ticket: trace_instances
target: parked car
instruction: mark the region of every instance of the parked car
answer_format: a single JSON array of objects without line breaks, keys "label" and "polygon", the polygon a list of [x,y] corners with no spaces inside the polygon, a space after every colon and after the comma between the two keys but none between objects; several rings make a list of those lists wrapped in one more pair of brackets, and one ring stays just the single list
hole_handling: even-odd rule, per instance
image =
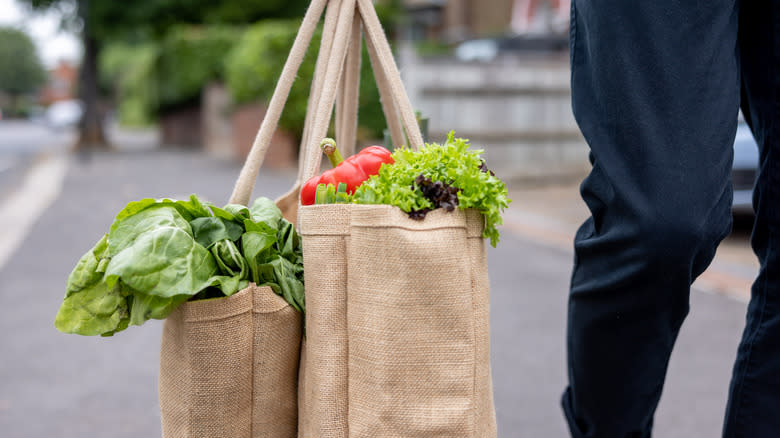
[{"label": "parked car", "polygon": [[734,196],[732,206],[732,211],[736,214],[753,214],[752,199],[752,194],[758,172],[759,154],[757,144],[748,125],[740,118],[734,143],[734,157],[731,175],[734,192]]},{"label": "parked car", "polygon": [[457,46],[455,50],[455,55],[458,60],[468,62],[476,61],[483,62],[487,62],[495,59],[498,55],[498,42],[494,39],[476,39],[472,40],[466,41]]},{"label": "parked car", "polygon": [[518,53],[559,53],[568,50],[568,38],[556,35],[517,35],[494,38],[487,38],[468,40],[458,45],[455,50],[455,55],[458,60],[469,62],[473,61],[488,62],[498,58],[501,54]]},{"label": "parked car", "polygon": [[53,129],[62,129],[76,126],[81,120],[83,113],[83,104],[77,100],[66,100],[52,103],[46,111],[45,116],[46,124]]}]

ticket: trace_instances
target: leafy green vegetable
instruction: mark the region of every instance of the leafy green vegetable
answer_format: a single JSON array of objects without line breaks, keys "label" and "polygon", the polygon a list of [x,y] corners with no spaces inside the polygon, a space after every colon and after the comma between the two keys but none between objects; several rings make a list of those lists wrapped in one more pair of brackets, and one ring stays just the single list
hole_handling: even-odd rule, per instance
[{"label": "leafy green vegetable", "polygon": [[169,205],[161,204],[157,203],[149,206],[142,210],[134,214],[115,221],[111,227],[108,238],[108,242],[109,254],[113,257],[132,245],[136,239],[142,236],[147,232],[163,227],[168,227],[184,230],[187,234],[192,235],[192,229],[189,223],[181,215],[177,210]]},{"label": "leafy green vegetable", "polygon": [[337,188],[332,184],[319,184],[316,189],[315,204],[326,204],[347,203],[351,203],[352,199],[350,194],[347,191],[347,185],[344,183],[339,183]]},{"label": "leafy green vegetable", "polygon": [[270,261],[273,271],[273,275],[275,279],[275,283],[268,283],[274,291],[283,296],[288,303],[301,312],[305,312],[304,291],[304,286],[300,279],[303,273],[302,265],[297,265],[283,257],[278,257]]},{"label": "leafy green vegetable", "polygon": [[160,297],[143,293],[133,290],[130,311],[130,319],[129,324],[139,326],[150,319],[164,319],[179,305],[189,299],[190,295],[185,294],[168,297]]},{"label": "leafy green vegetable", "polygon": [[129,314],[126,299],[121,293],[119,285],[109,288],[105,282],[98,282],[66,296],[55,318],[55,327],[65,333],[73,333],[85,335],[100,335],[116,331],[124,319],[128,318]]},{"label": "leafy green vegetable", "polygon": [[237,276],[242,279],[246,278],[248,271],[247,263],[243,256],[234,242],[230,240],[226,239],[215,243],[211,248],[211,252],[215,259],[221,271],[222,272],[232,276]]},{"label": "leafy green vegetable", "polygon": [[[459,204],[458,195],[461,189],[440,181],[434,181],[430,178],[426,178],[424,174],[420,174],[415,180],[415,186],[419,188],[425,198],[429,200],[432,204],[434,209],[438,208],[442,208],[451,213]],[[424,219],[429,209],[423,210],[414,210],[409,212],[409,216],[414,219]]]},{"label": "leafy green vegetable", "polygon": [[250,272],[251,278],[256,284],[261,284],[260,265],[270,258],[268,254],[262,255],[273,249],[274,244],[277,242],[277,231],[271,228],[264,223],[255,223],[250,221],[246,221],[246,231],[241,240],[244,256],[247,262]]},{"label": "leafy green vegetable", "polygon": [[83,255],[69,276],[66,289],[66,297],[98,283],[102,278],[101,263],[101,259],[106,256],[108,244],[107,235],[104,235],[93,248]]},{"label": "leafy green vegetable", "polygon": [[251,214],[251,219],[256,223],[263,223],[275,230],[279,228],[279,224],[282,219],[282,213],[273,201],[267,198],[261,197],[255,200],[249,210]]},{"label": "leafy green vegetable", "polygon": [[110,288],[121,277],[122,281],[134,289],[156,296],[163,297],[185,294],[193,295],[193,291],[198,291],[208,286],[210,277],[217,273],[216,263],[207,249],[197,244],[191,235],[179,228],[167,226],[148,231],[139,236],[133,244],[112,258],[106,271],[106,281]]},{"label": "leafy green vegetable", "polygon": [[230,296],[239,291],[247,287],[249,283],[246,279],[242,279],[238,276],[222,275],[218,275],[210,278],[210,285],[209,289],[217,288],[223,296]]},{"label": "leafy green vegetable", "polygon": [[148,319],[164,319],[179,305],[188,300],[229,296],[247,287],[251,280],[260,286],[268,285],[298,310],[304,310],[303,270],[300,238],[292,224],[282,218],[281,212],[269,198],[258,198],[251,208],[229,204],[222,209],[201,201],[194,194],[186,201],[163,199],[145,199],[128,204],[117,216],[109,231],[78,262],[68,279],[65,299],[55,319],[55,325],[60,331],[77,334],[110,336],[132,325],[141,325]]},{"label": "leafy green vegetable", "polygon": [[498,225],[503,223],[501,213],[510,202],[505,184],[490,172],[484,171],[483,150],[470,150],[468,140],[456,138],[452,131],[444,144],[429,144],[417,151],[404,148],[398,149],[393,153],[394,165],[382,165],[378,174],[371,177],[357,188],[353,196],[353,202],[364,204],[387,204],[396,206],[409,213],[431,210],[436,206],[425,194],[417,180],[422,174],[424,181],[439,182],[457,190],[457,204],[460,209],[476,208],[485,216],[485,227],[483,236],[490,239],[491,245],[495,247],[499,239]]},{"label": "leafy green vegetable", "polygon": [[[200,201],[195,195],[191,195],[188,201],[173,201],[173,205],[182,215],[191,219],[199,217],[206,217],[211,215],[210,207],[214,207]],[[168,201],[166,199],[162,202]]]},{"label": "leafy green vegetable", "polygon": [[209,248],[214,244],[220,241],[225,240],[234,241],[240,238],[243,233],[243,227],[238,223],[219,217],[201,217],[193,219],[190,223],[195,239],[202,247]]}]

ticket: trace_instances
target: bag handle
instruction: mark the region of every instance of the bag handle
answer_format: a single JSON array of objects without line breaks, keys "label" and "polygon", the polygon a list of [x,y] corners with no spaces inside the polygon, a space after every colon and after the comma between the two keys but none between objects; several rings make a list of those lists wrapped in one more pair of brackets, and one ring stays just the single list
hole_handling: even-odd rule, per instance
[{"label": "bag handle", "polygon": [[[360,58],[362,50],[362,20],[358,12],[353,18],[352,30],[345,69],[337,98],[337,109],[336,136],[344,154],[349,155],[354,154],[355,141],[351,134],[340,134],[346,130],[357,130],[358,122],[357,112],[359,100]],[[301,143],[297,180],[291,189],[276,200],[278,206],[290,214],[289,220],[294,221],[299,203],[299,194],[304,175],[303,171],[308,155],[306,149],[311,137],[313,118],[318,108],[324,81],[323,77],[331,51],[335,34],[337,8],[334,0],[332,0],[328,8],[324,33],[306,114],[303,139]],[[383,110],[394,144],[398,145],[403,144],[403,132],[386,76],[380,67],[373,45],[366,44],[377,85]],[[352,75],[348,80],[346,75]]]},{"label": "bag handle", "polygon": [[367,47],[370,61],[380,96],[380,100],[391,137],[392,145],[399,145],[406,144],[401,123],[385,72],[382,70],[377,58],[376,48],[371,44],[367,43]]},{"label": "bag handle", "polygon": [[237,181],[230,199],[229,203],[248,205],[255,180],[261,166],[272,136],[277,127],[283,107],[288,97],[295,78],[328,0],[313,0],[306,13],[292,47],[291,52],[284,66],[259,131],[254,141]]},{"label": "bag handle", "polygon": [[[375,62],[380,67],[374,72],[381,71],[387,80],[387,87],[400,114],[402,124],[409,137],[410,146],[416,149],[423,145],[422,136],[409,100],[402,83],[399,72],[387,40],[371,0],[345,0],[345,6],[357,3],[357,8],[363,23],[369,52],[375,54]],[[326,136],[333,106],[335,102],[335,88],[325,88],[319,102],[311,137],[306,148],[306,157],[302,182],[316,174],[320,167],[322,156],[319,146],[320,140]],[[339,28],[335,37],[333,49],[325,77],[325,83],[338,83],[346,52],[347,38],[343,28]],[[344,26],[346,22],[353,19],[354,9],[346,9],[339,18],[339,26]],[[392,114],[385,114],[388,119],[393,119]]]},{"label": "bag handle", "polygon": [[[302,23],[269,105],[268,110],[239,176],[229,202],[247,205],[257,175],[295,78],[318,22],[327,4],[328,10],[309,103],[300,151],[298,180],[293,188],[284,198],[296,197],[301,183],[319,169],[321,158],[319,142],[327,133],[335,99],[335,89],[326,85],[340,82],[348,47],[359,53],[360,49],[359,22],[365,23],[367,45],[381,97],[383,109],[395,144],[403,144],[403,133],[401,125],[406,129],[412,147],[416,148],[422,144],[422,137],[383,30],[370,0],[313,0]],[[355,85],[354,94],[345,91],[342,109],[342,118],[336,129],[342,132],[357,123],[357,102],[353,105],[347,102],[356,102],[357,94],[357,80],[348,85]],[[347,69],[355,71],[355,61],[351,60]],[[401,116],[400,125],[396,114],[397,109]],[[348,42],[349,35],[356,43]],[[356,67],[359,73],[359,59]]]},{"label": "bag handle", "polygon": [[301,149],[305,152],[303,172],[301,181],[306,181],[319,170],[321,162],[321,152],[319,146],[320,141],[326,136],[335,103],[337,86],[326,87],[327,84],[339,84],[348,44],[353,20],[356,12],[355,4],[356,0],[343,0],[338,18],[338,22],[331,52],[324,77],[315,78],[315,80],[322,80],[321,88],[322,92],[315,108],[313,123],[308,143]]},{"label": "bag handle", "polygon": [[[392,53],[390,46],[371,0],[357,0],[359,10],[364,23],[367,45],[370,54],[374,53],[380,68],[373,68],[379,84],[386,83],[389,94],[393,97],[403,125],[409,138],[409,146],[416,150],[424,145],[423,138],[416,116],[402,81],[400,73]],[[396,145],[405,144],[400,127],[397,127],[393,140]],[[394,130],[391,126],[391,135]]]},{"label": "bag handle", "polygon": [[350,36],[345,68],[340,85],[336,105],[336,140],[345,156],[352,156],[355,151],[357,136],[360,77],[362,50],[362,28],[359,15],[355,14],[352,25],[352,31]]},{"label": "bag handle", "polygon": [[335,33],[338,15],[340,8],[341,0],[330,0],[326,11],[320,47],[315,66],[314,74],[311,86],[303,130],[299,149],[298,172],[296,186],[302,182],[301,180],[305,158],[305,146],[308,144],[312,126],[315,109],[318,105],[319,99],[321,92],[322,81],[317,79],[322,75],[324,75],[331,52]]}]

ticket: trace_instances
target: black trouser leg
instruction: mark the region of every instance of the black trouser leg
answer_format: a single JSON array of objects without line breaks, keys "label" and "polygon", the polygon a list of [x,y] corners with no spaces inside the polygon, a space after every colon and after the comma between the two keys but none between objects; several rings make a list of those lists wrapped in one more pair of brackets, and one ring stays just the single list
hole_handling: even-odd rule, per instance
[{"label": "black trouser leg", "polygon": [[572,22],[572,89],[574,115],[591,149],[592,171],[580,187],[592,215],[578,231],[575,241],[575,263],[571,284],[567,333],[569,385],[562,400],[573,437],[649,437],[672,348],[688,309],[690,285],[710,264],[718,243],[730,232],[732,191],[729,180],[740,93],[737,54],[737,0],[684,1],[680,0],[574,0]]}]

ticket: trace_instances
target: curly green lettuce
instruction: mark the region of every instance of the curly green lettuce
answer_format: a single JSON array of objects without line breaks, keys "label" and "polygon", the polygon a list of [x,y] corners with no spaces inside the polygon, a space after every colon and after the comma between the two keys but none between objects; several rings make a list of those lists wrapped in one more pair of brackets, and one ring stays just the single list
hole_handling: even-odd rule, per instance
[{"label": "curly green lettuce", "polygon": [[351,201],[361,204],[385,204],[397,206],[407,213],[424,212],[437,207],[422,189],[418,179],[421,174],[430,181],[438,181],[447,186],[457,188],[457,204],[460,209],[474,208],[481,212],[485,219],[485,227],[483,237],[488,238],[494,248],[499,241],[499,232],[497,227],[503,223],[501,214],[511,201],[504,183],[485,167],[485,163],[482,157],[483,150],[470,148],[469,140],[455,137],[454,132],[450,132],[444,144],[427,144],[417,152],[406,148],[397,149],[393,154],[394,165],[382,165],[378,174],[371,177],[356,189]]}]

